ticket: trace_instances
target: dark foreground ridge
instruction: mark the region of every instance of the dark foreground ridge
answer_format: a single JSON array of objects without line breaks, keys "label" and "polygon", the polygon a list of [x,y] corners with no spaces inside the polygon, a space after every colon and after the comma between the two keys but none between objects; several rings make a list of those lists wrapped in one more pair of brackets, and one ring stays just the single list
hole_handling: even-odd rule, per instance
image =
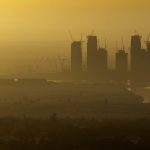
[{"label": "dark foreground ridge", "polygon": [[93,120],[63,118],[65,119],[58,118],[56,114],[54,114],[49,117],[50,118],[45,120],[37,119],[33,119],[24,117],[24,119],[10,118],[0,118],[0,149],[3,150],[111,150],[146,150],[150,149],[150,120],[144,119],[132,120],[118,120],[120,119],[112,120],[102,120],[100,121],[92,119]]}]

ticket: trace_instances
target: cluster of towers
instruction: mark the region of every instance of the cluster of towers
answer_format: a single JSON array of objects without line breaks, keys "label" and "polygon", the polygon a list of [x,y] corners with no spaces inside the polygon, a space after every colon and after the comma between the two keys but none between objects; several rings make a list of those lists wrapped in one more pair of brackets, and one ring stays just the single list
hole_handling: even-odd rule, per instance
[{"label": "cluster of towers", "polygon": [[[150,74],[150,43],[148,40],[146,43],[148,48],[144,49],[143,49],[141,45],[141,36],[139,35],[135,35],[131,37],[131,71],[127,71],[129,70],[128,65],[129,60],[128,59],[128,53],[125,52],[124,48],[117,50],[116,54],[115,63],[115,71],[113,71],[113,75],[112,74],[112,73],[108,68],[108,53],[106,47],[104,48],[98,47],[98,43],[97,36],[88,36],[87,39],[87,71],[88,76],[96,78],[99,77],[109,77],[110,73],[111,75],[111,76],[116,76],[117,79],[131,79],[140,80],[144,78],[147,79]],[[82,73],[83,72],[82,65],[83,67],[82,52],[82,41],[74,41],[71,45],[71,71],[74,75],[78,75]]]}]

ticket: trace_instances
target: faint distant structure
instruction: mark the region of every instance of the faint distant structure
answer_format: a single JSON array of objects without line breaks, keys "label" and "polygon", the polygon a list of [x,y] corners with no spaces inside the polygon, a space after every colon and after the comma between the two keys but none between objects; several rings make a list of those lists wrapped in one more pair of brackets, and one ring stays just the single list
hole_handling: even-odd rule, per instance
[{"label": "faint distant structure", "polygon": [[149,51],[150,53],[150,36],[149,34],[146,41],[145,41],[148,53]]},{"label": "faint distant structure", "polygon": [[74,41],[71,45],[71,72],[77,74],[82,72],[82,41]]},{"label": "faint distant structure", "polygon": [[89,74],[95,74],[97,71],[97,52],[98,48],[97,43],[97,36],[88,36],[87,39],[88,37],[87,46],[87,70]]},{"label": "faint distant structure", "polygon": [[61,66],[61,72],[67,72],[68,67],[67,69],[67,63],[66,63],[68,59],[66,58],[59,58],[60,68]]},{"label": "faint distant structure", "polygon": [[119,79],[123,79],[127,78],[128,66],[128,53],[126,53],[124,49],[120,49],[122,50],[118,50],[118,52],[116,54],[116,68],[117,78]]}]

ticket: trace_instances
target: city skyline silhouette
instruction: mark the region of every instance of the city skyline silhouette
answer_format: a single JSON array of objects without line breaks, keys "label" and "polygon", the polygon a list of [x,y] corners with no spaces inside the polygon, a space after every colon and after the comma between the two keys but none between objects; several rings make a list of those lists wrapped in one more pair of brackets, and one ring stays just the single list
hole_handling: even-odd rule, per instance
[{"label": "city skyline silhouette", "polygon": [[[42,74],[42,70],[39,68],[43,69],[43,73],[48,74],[52,73],[53,72],[58,72],[62,71],[63,67],[66,70],[71,71],[71,56],[70,58],[71,50],[70,44],[68,41],[64,46],[61,42],[59,46],[59,44],[53,43],[53,47],[51,47],[51,42],[38,43],[34,43],[30,42],[30,44],[26,43],[26,45],[24,42],[17,45],[16,44],[16,49],[13,49],[14,44],[12,47],[12,54],[14,50],[17,52],[16,54],[20,55],[20,58],[26,56],[26,59],[21,59],[25,61],[21,63],[20,62],[22,61],[18,59],[14,60],[20,64],[20,68],[22,68],[19,75],[23,74],[28,73],[29,76],[32,70],[37,73],[37,77],[41,72]],[[106,41],[108,40],[102,41],[104,40],[98,40],[102,38],[101,37],[94,34],[95,35],[91,35],[87,36],[87,40],[82,39],[85,41],[73,41],[79,43],[81,42],[80,46],[82,50],[79,50],[81,56],[80,64],[82,69],[84,70],[88,70],[88,62],[87,58],[92,56],[92,54],[88,54],[88,45],[87,45],[89,36],[90,37],[95,37],[96,39],[96,51],[100,51],[95,55],[102,57],[97,60],[99,64],[99,67],[103,62],[105,66],[100,66],[105,70],[109,69],[113,70],[116,69],[116,55],[118,51],[123,50],[128,54],[127,63],[127,71],[130,71],[132,67],[131,66],[132,62],[131,61],[131,50],[132,46],[130,37],[130,46],[128,46],[124,43],[124,39],[121,39],[120,42],[114,43],[115,47],[112,53],[112,49],[110,49],[110,44],[112,44]],[[146,49],[144,50],[149,49],[149,35],[144,41],[144,38],[140,40],[140,49]],[[5,55],[7,59],[7,62],[12,61],[17,56],[13,55],[10,55],[9,57]],[[96,67],[95,69],[97,70],[96,64],[90,67],[94,70],[94,66]],[[32,56],[28,55],[28,51],[34,54]],[[56,53],[54,51],[52,55],[52,49],[56,49]],[[1,71],[3,73],[8,75],[9,77],[9,73]],[[136,33],[132,35],[137,35],[142,36],[137,33]],[[64,58],[65,60],[66,61],[62,62]],[[111,65],[115,67],[111,68]],[[3,42],[3,46],[5,45]],[[57,44],[57,48],[55,47]],[[17,50],[21,50],[20,52]],[[12,64],[15,62],[11,62]],[[106,55],[105,53],[106,50]],[[43,54],[41,53],[44,52]],[[2,59],[3,60],[4,56]]]},{"label": "city skyline silhouette", "polygon": [[149,18],[150,14],[150,1],[146,0],[43,0],[0,0],[0,150],[150,150],[150,22]]}]

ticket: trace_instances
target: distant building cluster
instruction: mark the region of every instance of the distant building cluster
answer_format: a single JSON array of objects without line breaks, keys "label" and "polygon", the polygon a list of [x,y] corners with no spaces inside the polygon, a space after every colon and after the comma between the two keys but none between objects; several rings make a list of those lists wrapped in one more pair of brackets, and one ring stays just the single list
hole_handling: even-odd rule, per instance
[{"label": "distant building cluster", "polygon": [[[98,43],[97,36],[88,36],[87,39],[87,68],[86,72],[88,76],[88,77],[106,79],[111,77],[122,80],[132,79],[133,80],[144,80],[142,79],[148,80],[148,79],[150,75],[150,42],[148,39],[146,42],[147,48],[143,50],[141,43],[141,36],[137,34],[131,37],[131,50],[130,48],[131,56],[131,61],[128,61],[128,54],[125,50],[124,47],[120,49],[117,49],[117,51],[115,55],[115,71],[111,72],[108,68],[108,53],[106,47],[98,47]],[[82,41],[74,41],[71,45],[71,73],[75,76],[79,76],[84,73],[83,72],[83,62],[82,57],[83,59],[82,52]],[[131,62],[131,71],[128,71],[128,66],[129,66],[128,62]]]}]

